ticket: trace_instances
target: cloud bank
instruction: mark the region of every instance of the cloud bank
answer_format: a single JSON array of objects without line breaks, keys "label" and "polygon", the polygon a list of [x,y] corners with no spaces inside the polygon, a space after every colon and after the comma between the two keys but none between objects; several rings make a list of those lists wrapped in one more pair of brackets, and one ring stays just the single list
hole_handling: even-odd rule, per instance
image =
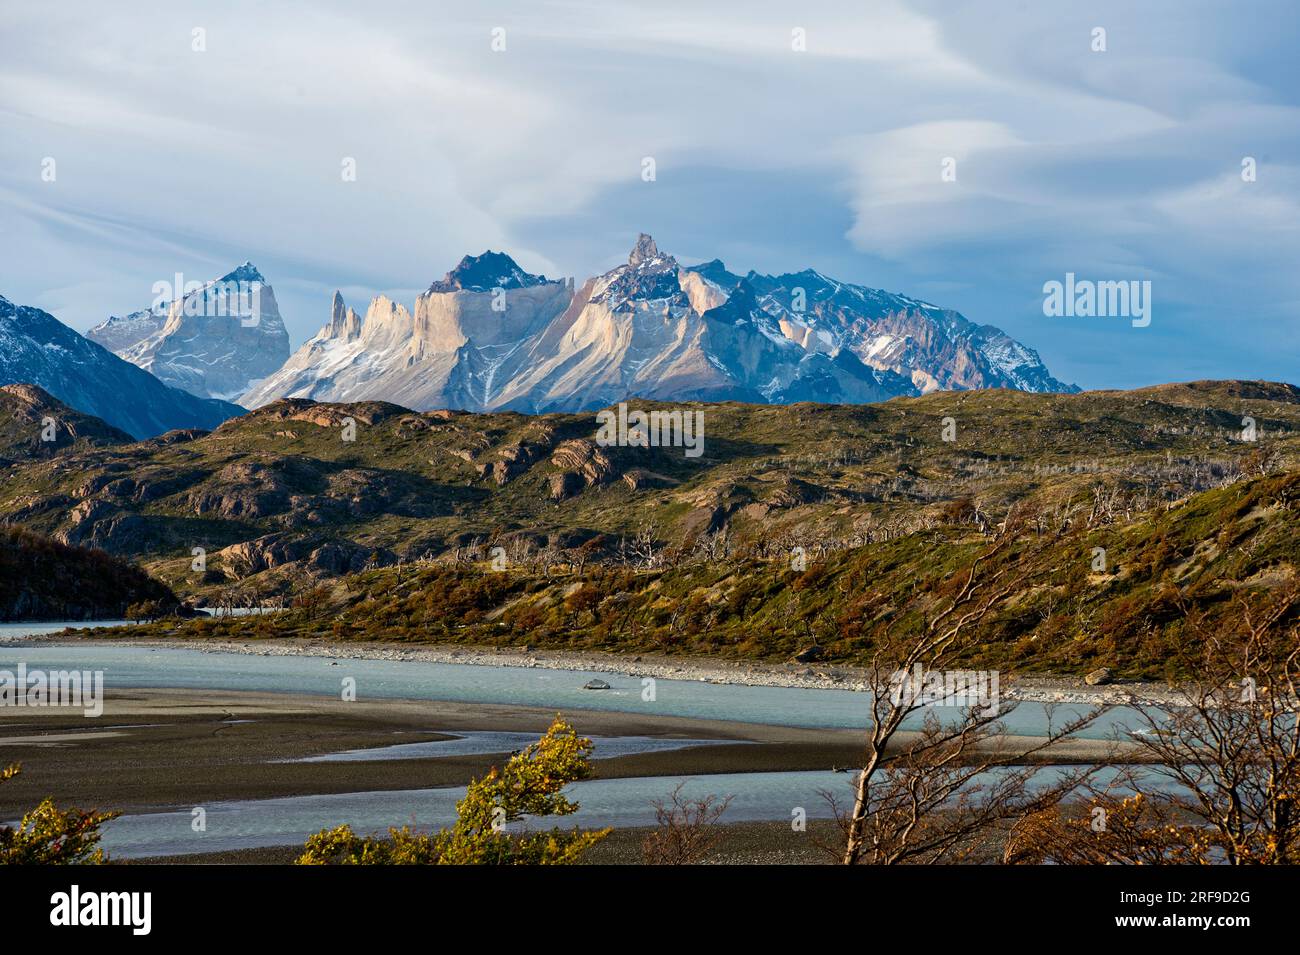
[{"label": "cloud bank", "polygon": [[[1300,362],[1300,92],[1293,52],[1300,44],[1300,16],[1289,2],[1124,4],[890,2],[618,4],[532,1],[485,4],[224,3],[206,8],[147,2],[114,9],[82,2],[11,10],[0,27],[0,257],[0,293],[45,308],[79,329],[149,303],[152,283],[177,272],[208,279],[249,258],[272,279],[295,345],[325,322],[332,289],[408,299],[467,253],[507,249],[530,271],[583,277],[613,265],[640,230],[682,259],[723,257],[734,271],[806,268],[927,299],[1000,327],[1039,350],[1056,376],[1095,388],[1203,377],[1296,378]],[[1065,275],[1153,282],[1153,323],[1044,317],[1042,284]],[[655,180],[642,179],[644,158],[654,157]],[[1254,182],[1241,177],[1244,158],[1255,161]]]}]

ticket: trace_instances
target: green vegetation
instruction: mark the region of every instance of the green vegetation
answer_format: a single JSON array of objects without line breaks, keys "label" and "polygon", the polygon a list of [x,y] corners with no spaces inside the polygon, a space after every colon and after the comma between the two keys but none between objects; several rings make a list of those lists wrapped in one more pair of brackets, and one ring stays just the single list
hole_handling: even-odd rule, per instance
[{"label": "green vegetation", "polygon": [[[1002,391],[939,393],[867,406],[705,404],[705,456],[689,460],[676,448],[596,448],[593,414],[415,413],[376,401],[342,406],[283,400],[203,434],[172,434],[146,442],[95,448],[70,448],[54,458],[29,460],[0,474],[0,520],[135,559],[182,595],[217,599],[232,584],[268,596],[294,594],[337,575],[443,555],[472,544],[570,551],[588,545],[593,561],[617,561],[619,544],[647,530],[662,546],[693,546],[721,529],[734,546],[850,546],[892,538],[948,519],[954,507],[979,520],[1021,502],[1046,510],[1097,490],[1104,505],[1129,516],[1273,468],[1300,467],[1300,391],[1288,384],[1213,382],[1123,392],[1047,395]],[[1259,441],[1241,440],[1243,417],[1255,418]],[[956,421],[956,442],[941,440],[947,417]],[[356,421],[355,441],[342,440],[347,417]],[[206,551],[204,570],[194,569],[193,548]]]},{"label": "green vegetation", "polygon": [[[1121,674],[1164,678],[1188,608],[1219,614],[1235,592],[1285,587],[1297,575],[1295,483],[1300,472],[1300,388],[1264,382],[1200,382],[1121,392],[1045,395],[1008,391],[941,393],[866,406],[705,404],[705,454],[692,460],[673,448],[600,448],[593,443],[594,415],[415,413],[378,401],[336,406],[283,400],[203,434],[177,434],[135,444],[77,449],[12,468],[0,477],[0,519],[129,556],[181,594],[224,606],[291,605],[282,615],[147,625],[134,632],[205,636],[304,637],[715,655],[752,659],[860,663],[883,627],[916,627],[954,573],[1013,515],[1025,526],[1007,556],[1023,574],[1022,586],[984,621],[969,662],[1020,670],[1082,671],[1104,665]],[[954,422],[956,441],[943,441],[947,418]],[[343,440],[351,418],[356,440]]]},{"label": "green vegetation", "polygon": [[589,831],[552,829],[546,832],[510,833],[504,827],[528,816],[565,816],[580,808],[561,793],[566,784],[591,776],[590,755],[594,746],[589,739],[578,737],[572,726],[558,716],[544,736],[510,759],[500,771],[494,767],[486,777],[470,783],[466,796],[457,805],[457,821],[451,828],[425,835],[406,827],[390,829],[389,838],[359,837],[347,826],[322,831],[309,839],[298,865],[350,864],[436,864],[467,865],[573,864],[584,852],[605,837],[610,830]]},{"label": "green vegetation", "polygon": [[[185,636],[289,638],[328,635],[341,640],[377,640],[711,655],[780,661],[812,648],[818,663],[864,664],[884,629],[916,628],[989,539],[969,522],[942,525],[877,543],[808,557],[805,570],[794,570],[789,553],[764,559],[745,553],[714,558],[668,553],[660,567],[590,565],[492,570],[490,564],[435,563],[370,570],[309,590],[286,612],[260,617],[167,624],[167,632]],[[1120,675],[1160,678],[1177,676],[1169,667],[1189,610],[1214,616],[1230,612],[1233,595],[1295,585],[1300,564],[1300,472],[1292,471],[1241,482],[1140,514],[1130,521],[1089,521],[1084,501],[1050,515],[1024,513],[1016,543],[997,559],[1015,567],[1018,588],[981,626],[965,662],[1012,671],[1084,672],[1105,665]],[[1099,569],[1097,548],[1105,548],[1105,569]]]},{"label": "green vegetation", "polygon": [[[60,810],[47,797],[33,810],[25,815],[16,827],[0,826],[0,864],[39,864],[44,865],[101,864],[107,861],[102,848],[98,846],[101,837],[99,827],[120,813],[83,812],[79,810]],[[18,775],[21,768],[15,764],[0,771],[0,785]]]},{"label": "green vegetation", "polygon": [[149,612],[132,615],[135,619],[154,618],[176,612],[180,603],[171,590],[131,564],[101,551],[72,547],[18,527],[0,527],[0,621],[123,618],[131,604],[147,605]]}]

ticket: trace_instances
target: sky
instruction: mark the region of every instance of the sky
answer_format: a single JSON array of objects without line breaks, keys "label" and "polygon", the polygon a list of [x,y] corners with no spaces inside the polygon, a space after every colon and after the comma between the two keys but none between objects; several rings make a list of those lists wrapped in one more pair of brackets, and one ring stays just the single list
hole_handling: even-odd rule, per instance
[{"label": "sky", "polygon": [[[641,231],[684,263],[721,258],[733,272],[818,270],[837,279],[908,294],[997,326],[1038,351],[1055,377],[1092,389],[1206,378],[1300,379],[1300,15],[1294,0],[1097,2],[914,0],[742,2],[571,0],[338,3],[61,2],[57,5],[0,1],[0,295],[47,310],[78,330],[150,304],[157,281],[212,279],[251,259],[271,282],[295,347],[326,323],[335,288],[360,312],[377,292],[407,303],[467,254],[506,250],[527,270],[582,279],[620,264]],[[1044,315],[1044,285],[1070,274],[1091,281],[1151,281],[1150,325],[1137,327],[1126,317]]]}]

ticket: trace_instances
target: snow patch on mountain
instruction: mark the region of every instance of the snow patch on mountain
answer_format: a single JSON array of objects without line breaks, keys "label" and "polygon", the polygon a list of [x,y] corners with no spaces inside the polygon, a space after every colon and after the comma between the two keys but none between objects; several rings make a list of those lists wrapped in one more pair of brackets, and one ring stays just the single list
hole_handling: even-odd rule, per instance
[{"label": "snow patch on mountain", "polygon": [[241,401],[252,408],[284,396],[325,400],[385,399],[419,409],[447,407],[471,410],[568,411],[598,408],[631,396],[666,400],[815,401],[862,403],[943,388],[1009,387],[1040,391],[1075,390],[1051,377],[1036,353],[990,326],[977,326],[956,312],[912,298],[833,279],[813,269],[780,275],[734,274],[719,259],[686,268],[642,233],[624,263],[580,286],[526,273],[507,254],[490,251],[464,259],[416,300],[413,312],[380,296],[360,319],[335,293],[330,320],[279,369],[245,393]]},{"label": "snow patch on mountain", "polygon": [[85,335],[168,384],[199,396],[227,399],[238,396],[279,369],[290,353],[289,339],[271,286],[252,262],[246,262],[224,275],[180,292],[174,300],[153,303],[149,308],[109,318]]},{"label": "snow patch on mountain", "polygon": [[214,428],[227,418],[243,413],[243,409],[227,402],[200,398],[181,390],[168,387],[153,376],[83,336],[39,308],[16,305],[0,295],[0,384],[34,384],[77,411],[95,416],[140,439],[180,428]]}]

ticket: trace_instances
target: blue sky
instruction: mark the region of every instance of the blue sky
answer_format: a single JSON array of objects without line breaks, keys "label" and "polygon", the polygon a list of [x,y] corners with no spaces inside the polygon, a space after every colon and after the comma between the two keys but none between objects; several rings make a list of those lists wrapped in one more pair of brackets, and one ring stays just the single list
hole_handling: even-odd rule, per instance
[{"label": "blue sky", "polygon": [[[335,287],[358,309],[377,291],[408,301],[467,253],[504,249],[532,271],[583,278],[620,262],[640,230],[685,262],[721,257],[733,271],[818,271],[952,307],[1036,347],[1056,377],[1088,387],[1122,387],[1206,377],[1300,380],[1300,12],[1293,2],[816,2],[565,2],[165,3],[7,5],[0,32],[0,294],[47,309],[77,329],[148,304],[157,280],[211,278],[250,258],[272,281],[295,346],[325,323]],[[1097,280],[1151,280],[1152,324],[1136,329],[1125,318],[1045,318],[1042,285],[1069,273]],[[1242,181],[1242,158],[1255,159],[1256,181]],[[344,157],[356,160],[356,181],[340,176]],[[654,182],[641,178],[645,156],[656,161]],[[955,159],[955,182],[940,176],[945,158]],[[1097,27],[1105,30],[1106,51],[1092,50]],[[504,29],[505,50],[491,49],[495,28]],[[803,29],[807,49],[793,50],[793,30]],[[55,159],[54,181],[41,177],[45,159]]]}]

